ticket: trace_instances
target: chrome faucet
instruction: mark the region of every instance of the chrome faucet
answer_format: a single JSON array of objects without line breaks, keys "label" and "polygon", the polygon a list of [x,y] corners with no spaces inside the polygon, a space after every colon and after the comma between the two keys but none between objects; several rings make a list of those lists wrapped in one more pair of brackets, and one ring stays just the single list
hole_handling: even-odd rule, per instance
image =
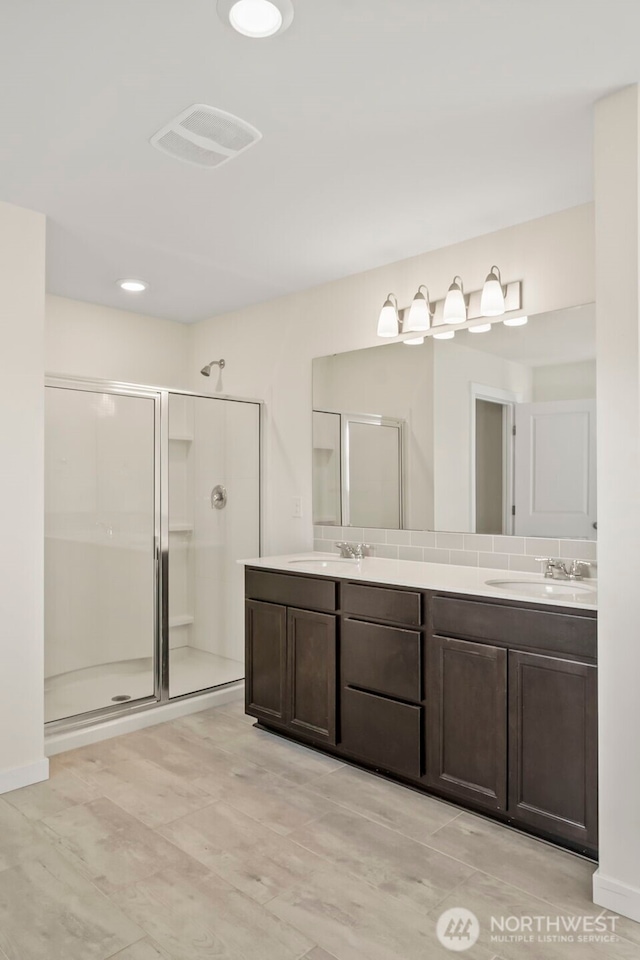
[{"label": "chrome faucet", "polygon": [[371,545],[364,543],[359,543],[342,541],[336,543],[336,547],[340,550],[340,554],[342,558],[358,559],[362,559],[366,556]]},{"label": "chrome faucet", "polygon": [[562,560],[551,558],[535,557],[536,560],[544,564],[543,573],[545,578],[560,580],[578,580],[583,579],[584,575],[582,568],[587,568],[591,566],[589,562],[577,560],[571,561],[568,566]]}]

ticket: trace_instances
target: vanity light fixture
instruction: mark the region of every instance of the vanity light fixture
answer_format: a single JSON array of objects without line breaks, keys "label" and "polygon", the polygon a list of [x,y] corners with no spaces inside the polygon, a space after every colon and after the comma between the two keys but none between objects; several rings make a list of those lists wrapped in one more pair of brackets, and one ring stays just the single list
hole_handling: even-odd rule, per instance
[{"label": "vanity light fixture", "polygon": [[379,337],[386,338],[407,337],[402,341],[408,345],[419,345],[425,337],[433,336],[443,340],[453,339],[454,328],[463,327],[473,333],[490,332],[492,322],[502,322],[507,326],[520,326],[527,323],[527,317],[517,314],[523,309],[522,298],[522,280],[511,281],[503,285],[499,268],[493,265],[483,287],[465,294],[462,278],[458,275],[454,277],[443,300],[432,301],[427,286],[421,284],[408,307],[401,309],[395,296],[390,293],[384,304],[379,316],[377,332]]},{"label": "vanity light fixture", "polygon": [[218,0],[217,7],[219,15],[223,22],[230,26],[237,32],[246,37],[254,39],[265,39],[285,31],[290,25],[293,19],[294,12],[291,0]]},{"label": "vanity light fixture", "polygon": [[467,318],[467,307],[465,299],[462,280],[459,276],[455,276],[449,288],[445,299],[443,311],[443,322],[447,324],[458,324],[466,322]]},{"label": "vanity light fixture", "polygon": [[429,331],[435,312],[431,305],[428,288],[423,284],[421,284],[414,297],[409,310],[407,323],[403,323],[403,332],[408,332]]},{"label": "vanity light fixture", "polygon": [[444,340],[449,340],[455,338],[455,331],[451,330],[448,330],[441,333],[437,333],[433,334],[433,339]]},{"label": "vanity light fixture", "polygon": [[494,265],[487,276],[482,290],[480,310],[482,316],[489,317],[500,316],[504,314],[506,309],[505,300],[505,293],[502,284],[501,276],[499,268]]},{"label": "vanity light fixture", "polygon": [[399,335],[399,322],[398,301],[394,294],[390,293],[384,303],[379,316],[377,335],[384,338],[392,338]]},{"label": "vanity light fixture", "polygon": [[149,286],[147,282],[139,279],[125,278],[117,281],[117,285],[124,291],[130,293],[140,293],[146,291]]}]

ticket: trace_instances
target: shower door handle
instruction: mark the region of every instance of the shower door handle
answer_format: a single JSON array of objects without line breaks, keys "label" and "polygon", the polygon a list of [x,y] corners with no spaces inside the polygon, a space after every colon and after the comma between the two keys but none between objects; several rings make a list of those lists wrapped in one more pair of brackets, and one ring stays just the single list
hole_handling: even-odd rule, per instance
[{"label": "shower door handle", "polygon": [[227,503],[227,493],[226,488],[222,485],[215,485],[211,492],[211,507],[218,510],[224,509]]}]

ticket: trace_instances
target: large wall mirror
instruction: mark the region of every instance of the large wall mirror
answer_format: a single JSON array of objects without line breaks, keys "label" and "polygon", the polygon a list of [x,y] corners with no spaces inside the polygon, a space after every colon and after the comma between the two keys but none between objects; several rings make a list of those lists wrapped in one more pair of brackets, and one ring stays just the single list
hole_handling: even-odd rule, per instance
[{"label": "large wall mirror", "polygon": [[399,342],[313,360],[313,495],[315,525],[468,532],[539,537],[596,539],[596,392],[595,305],[588,305],[532,316],[521,327],[495,323],[487,333],[458,330],[453,340],[426,338],[423,344],[410,346]]}]

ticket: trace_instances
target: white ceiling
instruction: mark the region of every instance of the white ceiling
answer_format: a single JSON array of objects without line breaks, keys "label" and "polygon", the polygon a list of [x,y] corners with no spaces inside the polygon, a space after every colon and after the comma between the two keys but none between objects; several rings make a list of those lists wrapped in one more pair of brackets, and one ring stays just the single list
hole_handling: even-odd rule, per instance
[{"label": "white ceiling", "polygon": [[[295,20],[287,33],[263,42],[244,39],[219,22],[214,0],[26,0],[4,4],[0,34],[0,198],[48,214],[48,288],[54,293],[189,322],[389,262],[587,201],[592,195],[591,105],[599,96],[639,79],[640,3],[623,0],[294,0]],[[242,117],[262,131],[262,142],[218,171],[181,164],[151,148],[147,139],[164,124],[195,101],[206,103]],[[118,291],[113,282],[121,276],[142,276],[151,289],[137,300]]]}]

